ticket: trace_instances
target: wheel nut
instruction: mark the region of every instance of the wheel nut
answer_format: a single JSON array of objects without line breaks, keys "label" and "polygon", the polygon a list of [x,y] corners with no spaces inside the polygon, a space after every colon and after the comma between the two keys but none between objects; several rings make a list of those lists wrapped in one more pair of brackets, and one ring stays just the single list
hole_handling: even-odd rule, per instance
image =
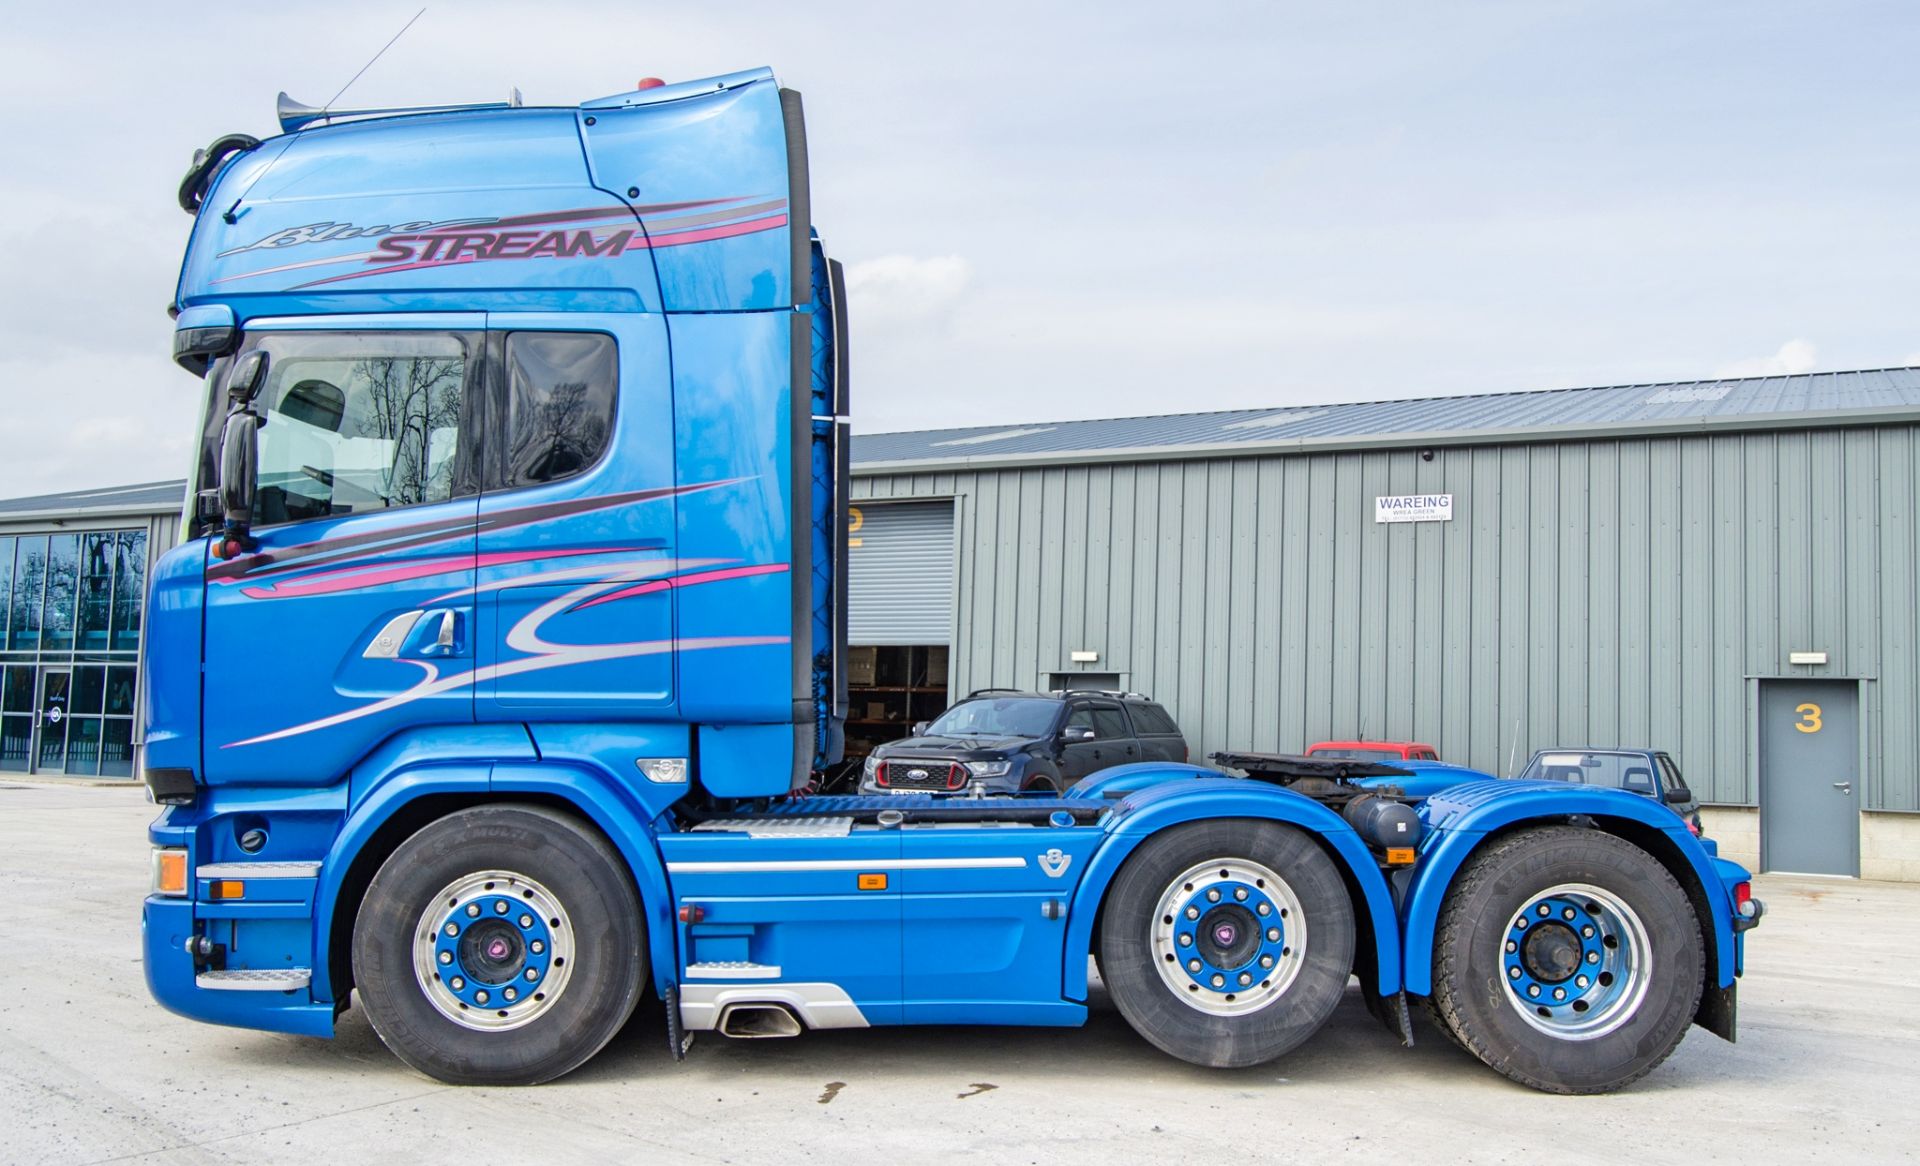
[{"label": "wheel nut", "polygon": [[1252,978],[1250,974],[1242,972],[1238,977],[1238,983],[1243,987],[1251,984]]},{"label": "wheel nut", "polygon": [[450,922],[445,925],[444,931],[447,936],[454,936],[458,934],[459,929],[456,923]]},{"label": "wheel nut", "polygon": [[1181,934],[1178,941],[1180,945],[1184,947],[1191,946],[1193,941],[1191,935],[1187,934]]},{"label": "wheel nut", "polygon": [[1213,987],[1220,988],[1224,986],[1225,982],[1224,975],[1216,974],[1211,977],[1210,982]]},{"label": "wheel nut", "polygon": [[438,956],[438,960],[440,964],[445,965],[451,964],[453,958],[451,952],[441,951]]},{"label": "wheel nut", "polygon": [[1598,952],[1588,952],[1586,958],[1586,962],[1590,964],[1598,964],[1600,957]]},{"label": "wheel nut", "polygon": [[1549,905],[1542,903],[1537,908],[1537,914],[1542,917],[1546,917],[1550,915],[1551,909]]},{"label": "wheel nut", "polygon": [[1245,901],[1248,897],[1248,893],[1245,887],[1235,889],[1234,895],[1235,899],[1241,901]]},{"label": "wheel nut", "polygon": [[1185,912],[1187,918],[1191,920],[1196,919],[1200,916],[1197,907],[1189,906]]},{"label": "wheel nut", "polygon": [[538,970],[530,967],[526,969],[524,974],[527,981],[532,982],[536,980],[538,976]]},{"label": "wheel nut", "polygon": [[1517,952],[1517,942],[1510,940],[1508,940],[1505,945],[1505,950],[1509,953]]},{"label": "wheel nut", "polygon": [[1564,1000],[1566,996],[1565,988],[1555,988],[1553,992],[1553,996],[1556,1001]]},{"label": "wheel nut", "polygon": [[1590,986],[1590,980],[1584,974],[1576,978],[1576,986],[1582,989],[1584,989]]},{"label": "wheel nut", "polygon": [[1530,985],[1528,988],[1528,995],[1532,997],[1538,997],[1540,993],[1540,989],[1538,985]]},{"label": "wheel nut", "polygon": [[1267,939],[1271,942],[1278,942],[1280,938],[1280,932],[1278,928],[1270,928],[1267,932]]},{"label": "wheel nut", "polygon": [[1202,966],[1200,961],[1196,959],[1189,961],[1188,968],[1189,972],[1198,973]]},{"label": "wheel nut", "polygon": [[1509,968],[1509,977],[1516,980],[1520,978],[1522,974],[1521,969],[1517,965]]},{"label": "wheel nut", "polygon": [[510,909],[509,904],[504,900],[497,900],[493,906],[497,914],[505,915]]},{"label": "wheel nut", "polygon": [[530,949],[533,954],[540,954],[545,950],[544,943],[538,940],[533,940],[529,945]]},{"label": "wheel nut", "polygon": [[481,1004],[486,1004],[489,999],[489,993],[483,989],[475,992],[475,1000]]},{"label": "wheel nut", "polygon": [[517,997],[517,991],[511,987],[503,989],[503,996],[506,1001],[514,1001]]},{"label": "wheel nut", "polygon": [[1260,963],[1263,968],[1271,968],[1274,963],[1273,957],[1269,955],[1261,958]]},{"label": "wheel nut", "polygon": [[523,914],[519,918],[518,923],[523,929],[532,927],[533,921],[530,915]]},{"label": "wheel nut", "polygon": [[1263,902],[1257,905],[1257,914],[1264,916],[1270,914],[1271,910],[1269,904]]},{"label": "wheel nut", "polygon": [[466,914],[470,917],[477,917],[480,913],[480,908],[478,904],[469,904],[466,909]]},{"label": "wheel nut", "polygon": [[1595,934],[1595,930],[1592,925],[1584,925],[1581,930],[1581,933],[1584,938],[1592,938]]},{"label": "wheel nut", "polygon": [[1576,914],[1573,908],[1569,907],[1564,909],[1562,913],[1563,918],[1570,921],[1576,918]]},{"label": "wheel nut", "polygon": [[449,985],[455,992],[463,990],[465,986],[465,982],[463,978],[456,976],[450,981]]},{"label": "wheel nut", "polygon": [[1207,897],[1210,902],[1218,902],[1221,897],[1218,889],[1210,889],[1207,893]]}]

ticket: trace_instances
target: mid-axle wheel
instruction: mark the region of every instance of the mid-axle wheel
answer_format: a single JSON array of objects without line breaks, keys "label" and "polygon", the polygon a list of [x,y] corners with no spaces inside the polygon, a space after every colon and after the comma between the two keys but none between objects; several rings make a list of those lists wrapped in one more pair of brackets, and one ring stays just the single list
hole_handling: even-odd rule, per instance
[{"label": "mid-axle wheel", "polygon": [[1102,977],[1123,1017],[1152,1044],[1183,1060],[1215,1068],[1261,1064],[1293,1048],[1321,1026],[1341,997],[1352,966],[1354,931],[1351,903],[1333,861],[1301,831],[1275,822],[1237,819],[1194,823],[1169,829],[1143,843],[1118,874],[1102,909],[1099,961]]}]

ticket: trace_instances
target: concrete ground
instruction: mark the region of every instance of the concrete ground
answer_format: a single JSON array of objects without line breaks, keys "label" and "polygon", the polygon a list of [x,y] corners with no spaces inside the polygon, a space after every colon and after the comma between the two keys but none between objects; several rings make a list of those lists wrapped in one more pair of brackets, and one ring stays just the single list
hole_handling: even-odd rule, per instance
[{"label": "concrete ground", "polygon": [[1920,1154],[1920,1001],[1911,978],[1920,962],[1920,885],[1772,878],[1757,882],[1771,912],[1751,944],[1737,1047],[1694,1029],[1670,1061],[1623,1094],[1585,1099],[1544,1096],[1505,1082],[1422,1024],[1416,1049],[1404,1050],[1366,1014],[1355,992],[1304,1050],[1256,1071],[1205,1071],[1171,1060],[1140,1041],[1102,998],[1084,1030],[874,1029],[750,1043],[702,1036],[683,1065],[671,1061],[653,1008],[585,1068],[554,1084],[527,1090],[451,1088],[412,1073],[387,1053],[358,1011],[346,1013],[333,1042],[213,1027],[174,1017],[149,1000],[141,975],[138,915],[148,876],[144,824],[155,814],[138,790],[0,782],[0,869],[11,892],[0,929],[11,970],[0,990],[0,1162],[417,1161],[467,1163],[572,1161],[881,1163],[945,1161],[1040,1163],[1325,1161],[1534,1163],[1882,1162]]}]

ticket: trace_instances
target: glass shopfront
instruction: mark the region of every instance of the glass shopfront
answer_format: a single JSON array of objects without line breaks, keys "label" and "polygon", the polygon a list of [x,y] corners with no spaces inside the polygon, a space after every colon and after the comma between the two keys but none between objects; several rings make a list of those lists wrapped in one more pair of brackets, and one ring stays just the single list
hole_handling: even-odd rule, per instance
[{"label": "glass shopfront", "polygon": [[0,535],[0,771],[132,778],[137,657],[145,587],[148,536],[145,529]]}]

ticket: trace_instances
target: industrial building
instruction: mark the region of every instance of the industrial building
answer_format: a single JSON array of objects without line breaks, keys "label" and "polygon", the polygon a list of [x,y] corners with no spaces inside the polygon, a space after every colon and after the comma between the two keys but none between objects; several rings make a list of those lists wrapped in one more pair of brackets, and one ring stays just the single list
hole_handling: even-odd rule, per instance
[{"label": "industrial building", "polygon": [[[1920,368],[861,435],[855,440],[850,545],[851,744],[894,739],[975,687],[1120,688],[1152,694],[1176,715],[1198,759],[1217,749],[1294,751],[1320,738],[1416,739],[1438,745],[1442,758],[1507,775],[1539,748],[1619,745],[1664,748],[1677,758],[1724,853],[1761,868],[1920,881],[1920,669],[1914,657],[1920,598]],[[134,681],[139,567],[174,539],[183,487],[168,483],[0,503],[0,557],[13,601],[4,650],[6,738],[0,768],[94,775],[127,772],[114,681]],[[95,559],[109,544],[117,558],[104,576]]]}]

